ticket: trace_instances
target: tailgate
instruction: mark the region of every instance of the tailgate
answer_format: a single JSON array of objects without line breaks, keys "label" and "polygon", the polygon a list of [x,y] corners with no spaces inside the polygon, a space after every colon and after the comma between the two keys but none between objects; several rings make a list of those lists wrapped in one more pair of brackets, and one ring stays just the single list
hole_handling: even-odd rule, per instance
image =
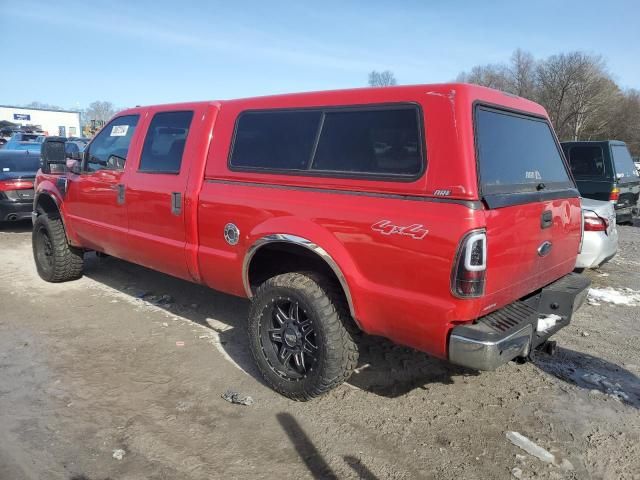
[{"label": "tailgate", "polygon": [[481,106],[475,112],[477,159],[482,193],[486,208],[485,213],[487,240],[487,268],[483,314],[512,302],[554,281],[573,270],[580,243],[582,223],[580,199],[550,125],[547,119]]},{"label": "tailgate", "polygon": [[556,280],[574,269],[581,236],[581,210],[579,197],[536,202],[494,209],[486,211],[487,239],[487,270],[485,305],[493,305],[500,306],[520,298]]}]

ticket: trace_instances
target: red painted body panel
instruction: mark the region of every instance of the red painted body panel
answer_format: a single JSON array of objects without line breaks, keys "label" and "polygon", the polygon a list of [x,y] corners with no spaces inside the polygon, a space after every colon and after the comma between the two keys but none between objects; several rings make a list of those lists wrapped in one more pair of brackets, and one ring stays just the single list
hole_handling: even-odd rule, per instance
[{"label": "red painted body panel", "polygon": [[[480,201],[476,169],[473,118],[474,101],[546,116],[544,109],[535,103],[485,88],[458,84],[448,84],[319,92],[216,102],[204,102],[136,108],[122,113],[141,115],[124,171],[96,186],[92,175],[70,176],[66,199],[56,189],[54,176],[39,175],[37,192],[51,192],[60,202],[71,243],[95,249],[235,295],[246,296],[242,267],[249,249],[260,239],[271,234],[291,234],[314,242],[332,258],[346,279],[356,319],[366,332],[381,335],[441,357],[447,357],[448,332],[456,323],[469,321],[513,301],[561,277],[573,268],[580,238],[580,206],[578,198],[552,200],[490,210]],[[242,110],[400,103],[419,104],[423,114],[427,164],[425,174],[415,181],[401,182],[231,171],[227,164],[235,123]],[[195,113],[179,175],[145,174],[137,171],[143,139],[154,112],[194,109]],[[486,228],[488,249],[486,294],[476,299],[457,299],[450,291],[451,273],[459,242],[466,232],[478,228]],[[421,236],[387,234],[371,227],[384,219],[397,226],[422,225],[429,232]],[[126,207],[114,207],[116,195],[103,186],[115,180],[126,185]],[[231,221],[241,230],[239,244],[231,246],[223,237],[224,226]],[[183,193],[183,213],[174,216],[170,210],[170,192]],[[535,251],[544,240],[552,241],[555,247],[549,256],[540,258]],[[553,212],[553,227],[540,230],[540,215],[545,209]],[[450,191],[445,200],[436,196],[438,191]]]}]

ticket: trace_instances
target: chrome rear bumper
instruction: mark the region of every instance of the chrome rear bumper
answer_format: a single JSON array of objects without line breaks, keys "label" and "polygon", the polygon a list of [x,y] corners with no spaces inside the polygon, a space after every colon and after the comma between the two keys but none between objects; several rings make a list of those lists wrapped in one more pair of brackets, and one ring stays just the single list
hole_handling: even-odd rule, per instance
[{"label": "chrome rear bumper", "polygon": [[494,340],[479,340],[455,334],[451,335],[449,342],[449,360],[453,363],[480,370],[493,370],[516,357],[525,356],[529,353],[533,331],[533,325],[528,323],[525,327],[503,338]]},{"label": "chrome rear bumper", "polygon": [[[453,363],[479,370],[493,370],[517,357],[528,355],[531,349],[535,348],[570,322],[572,315],[583,303],[587,295],[590,282],[586,277],[576,274],[569,274],[544,288],[536,295],[521,301],[517,301],[479,319],[472,324],[458,325],[451,330],[448,346],[448,358]],[[560,318],[554,326],[545,331],[537,331],[538,317],[555,314]]]}]

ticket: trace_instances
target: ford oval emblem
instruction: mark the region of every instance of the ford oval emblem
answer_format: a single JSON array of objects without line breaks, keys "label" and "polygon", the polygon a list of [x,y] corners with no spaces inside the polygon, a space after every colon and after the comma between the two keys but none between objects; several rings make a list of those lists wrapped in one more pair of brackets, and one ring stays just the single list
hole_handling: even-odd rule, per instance
[{"label": "ford oval emblem", "polygon": [[539,246],[537,250],[539,256],[543,257],[547,255],[548,255],[551,250],[553,244],[549,241],[545,241]]}]

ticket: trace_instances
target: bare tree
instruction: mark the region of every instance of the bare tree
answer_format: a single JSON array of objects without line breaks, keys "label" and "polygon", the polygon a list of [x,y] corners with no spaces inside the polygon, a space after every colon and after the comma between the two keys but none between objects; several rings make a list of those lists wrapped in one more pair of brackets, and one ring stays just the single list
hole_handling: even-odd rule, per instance
[{"label": "bare tree", "polygon": [[368,78],[368,83],[370,87],[379,87],[392,86],[397,85],[397,81],[392,71],[386,70],[381,72],[375,71],[370,72]]},{"label": "bare tree", "polygon": [[468,72],[463,72],[456,77],[459,82],[471,83],[496,89],[517,95],[527,98],[532,98],[535,94],[536,75],[535,68],[536,62],[531,54],[518,48],[512,55],[509,64],[492,64],[475,66]]},{"label": "bare tree", "polygon": [[25,108],[46,109],[44,110],[62,110],[61,107],[55,105],[49,104],[42,102],[37,101],[33,101],[28,104],[24,105]]},{"label": "bare tree", "polygon": [[571,52],[552,56],[540,63],[537,70],[538,86],[538,99],[547,109],[552,121],[561,138],[580,139],[590,122],[594,122],[599,117],[603,117],[608,103],[613,101],[617,88],[609,76],[604,62],[601,57],[578,52]]},{"label": "bare tree", "polygon": [[84,113],[86,120],[90,122],[92,120],[104,122],[108,121],[117,111],[113,104],[108,101],[93,101],[88,107]]},{"label": "bare tree", "polygon": [[623,140],[626,142],[633,156],[640,156],[640,91],[636,90],[629,90],[627,91],[618,93],[617,100],[611,107],[608,116],[610,120],[607,125],[608,131],[605,137],[607,138]]},{"label": "bare tree", "polygon": [[458,75],[457,80],[459,82],[470,83],[505,91],[509,90],[509,82],[507,70],[504,65],[494,64],[488,64],[490,65],[479,66],[475,66],[468,72],[463,72]]},{"label": "bare tree", "polygon": [[508,86],[508,91],[524,98],[532,98],[535,96],[536,84],[536,62],[532,54],[517,48],[512,55],[510,60],[510,64],[507,68]]}]

